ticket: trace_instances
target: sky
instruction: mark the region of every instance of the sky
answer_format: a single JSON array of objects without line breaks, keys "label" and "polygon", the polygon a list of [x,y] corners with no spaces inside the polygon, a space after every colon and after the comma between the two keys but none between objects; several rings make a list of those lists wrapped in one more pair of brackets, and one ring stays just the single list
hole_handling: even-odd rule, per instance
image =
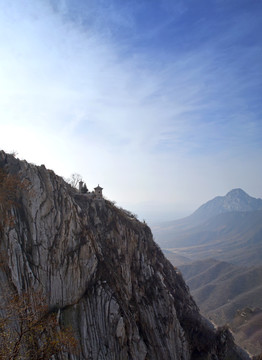
[{"label": "sky", "polygon": [[253,197],[262,197],[262,28],[262,0],[25,0],[0,0],[0,148],[7,152],[17,152],[19,158],[38,165],[42,164],[67,179],[74,173],[80,173],[90,190],[100,184],[105,196],[150,223],[173,220],[190,214],[205,202],[234,188],[241,188]]}]

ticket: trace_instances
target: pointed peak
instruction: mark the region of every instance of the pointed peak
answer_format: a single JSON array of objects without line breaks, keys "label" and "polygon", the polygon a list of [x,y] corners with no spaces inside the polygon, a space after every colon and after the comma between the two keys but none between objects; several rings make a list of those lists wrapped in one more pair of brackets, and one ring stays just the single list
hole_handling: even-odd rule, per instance
[{"label": "pointed peak", "polygon": [[226,197],[233,197],[231,196],[235,197],[242,196],[246,196],[250,197],[249,196],[245,191],[240,188],[236,188],[234,189],[233,189],[226,194]]},{"label": "pointed peak", "polygon": [[225,196],[218,196],[199,207],[192,215],[194,218],[202,221],[222,213],[229,212],[247,211],[262,210],[262,199],[257,199],[247,194],[246,192],[239,188],[230,190]]}]

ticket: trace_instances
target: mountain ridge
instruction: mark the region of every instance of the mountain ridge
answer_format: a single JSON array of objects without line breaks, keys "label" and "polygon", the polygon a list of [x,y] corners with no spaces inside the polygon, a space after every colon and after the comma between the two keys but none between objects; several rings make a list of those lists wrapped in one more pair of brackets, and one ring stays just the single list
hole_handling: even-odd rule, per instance
[{"label": "mountain ridge", "polygon": [[[194,260],[213,257],[221,261],[225,261],[247,266],[262,264],[262,211],[260,207],[262,200],[253,198],[240,189],[231,190],[225,197],[218,197],[203,205],[194,213],[189,217],[166,224],[157,228],[153,228],[154,235],[158,243],[163,249],[167,249],[181,256]],[[231,206],[227,206],[226,211],[224,204],[221,211],[221,200],[223,204],[232,202]],[[210,207],[215,208],[216,215],[211,216]],[[238,210],[231,211],[233,208]]]},{"label": "mountain ridge", "polygon": [[[157,241],[165,251],[167,258],[180,269],[202,313],[219,326],[226,323],[230,325],[239,344],[249,350],[253,355],[258,354],[262,351],[261,337],[262,333],[260,322],[262,315],[260,310],[256,312],[255,309],[262,309],[262,271],[262,220],[261,199],[256,199],[251,197],[241,189],[233,189],[223,197],[216,197],[201,206],[189,217],[165,224],[154,232]],[[242,314],[251,314],[247,316]]]},{"label": "mountain ridge", "polygon": [[202,205],[191,215],[191,219],[201,221],[217,215],[222,213],[240,211],[247,211],[262,210],[262,199],[252,197],[245,192],[245,191],[240,188],[235,188],[230,191],[224,196],[218,196]]},{"label": "mountain ridge", "polygon": [[[181,275],[166,259],[154,241],[149,227],[115,206],[110,201],[102,199],[98,200],[80,194],[52,171],[19,160],[0,151],[0,194],[1,208],[0,227],[2,263],[0,267],[0,289],[2,296],[10,287],[18,292],[41,290],[46,297],[50,308],[55,309],[61,322],[71,325],[77,335],[80,348],[79,354],[68,354],[66,358],[72,360],[163,360],[194,360],[198,359],[241,360],[249,359],[248,355],[235,345],[232,336],[228,330],[223,328],[216,331],[208,321],[202,317]],[[5,187],[10,179],[18,179],[23,186]]]}]

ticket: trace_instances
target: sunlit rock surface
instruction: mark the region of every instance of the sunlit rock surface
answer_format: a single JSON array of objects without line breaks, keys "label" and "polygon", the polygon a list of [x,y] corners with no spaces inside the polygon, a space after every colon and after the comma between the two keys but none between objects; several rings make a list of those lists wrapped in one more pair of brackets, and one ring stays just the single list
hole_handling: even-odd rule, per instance
[{"label": "sunlit rock surface", "polygon": [[201,317],[197,308],[181,275],[165,258],[153,240],[150,228],[116,207],[109,201],[91,199],[79,193],[51,171],[42,166],[38,167],[16,159],[0,151],[0,167],[27,184],[17,191],[17,204],[8,210],[13,220],[1,226],[1,252],[5,259],[0,269],[1,289],[2,293],[9,286],[14,286],[19,291],[30,289],[41,289],[47,298],[52,309],[60,310],[60,318],[62,322],[72,325],[80,344],[79,355],[68,355],[67,359],[110,360],[135,360],[242,359],[249,359],[247,355],[235,346],[230,333],[225,329],[215,332],[211,324]]}]

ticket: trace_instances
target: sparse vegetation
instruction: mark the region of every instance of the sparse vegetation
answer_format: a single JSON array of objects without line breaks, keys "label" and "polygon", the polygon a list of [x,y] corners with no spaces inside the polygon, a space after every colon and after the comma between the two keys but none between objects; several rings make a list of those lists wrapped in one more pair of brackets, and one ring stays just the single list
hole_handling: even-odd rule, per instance
[{"label": "sparse vegetation", "polygon": [[14,156],[15,157],[19,156],[18,155],[18,152],[16,150],[12,150],[10,153],[10,155]]},{"label": "sparse vegetation", "polygon": [[73,173],[69,179],[65,179],[65,181],[71,185],[72,187],[77,188],[78,185],[80,181],[83,181],[83,179],[81,175],[77,173]]},{"label": "sparse vegetation", "polygon": [[5,169],[0,168],[0,231],[5,224],[11,226],[13,222],[13,217],[11,213],[11,208],[18,205],[17,198],[17,192],[28,185],[26,181],[22,182],[18,177],[14,175],[8,174],[3,170]]},{"label": "sparse vegetation", "polygon": [[[48,307],[44,298],[40,293],[24,293],[20,295],[14,292],[7,296],[10,291],[5,291],[1,293],[0,302],[0,360],[47,360],[52,356],[64,351],[75,351],[77,344],[71,330],[66,328],[60,328],[57,314],[48,312]],[[6,226],[11,228],[14,224],[14,214],[13,209],[19,205],[19,191],[27,188],[29,184],[25,181],[21,181],[18,176],[7,173],[4,168],[0,168],[0,233]],[[7,254],[2,247],[0,257],[0,266],[3,271],[6,264]]]},{"label": "sparse vegetation", "polygon": [[262,360],[262,353],[256,356],[252,357],[252,360]]},{"label": "sparse vegetation", "polygon": [[20,295],[14,293],[6,299],[1,298],[0,319],[0,360],[46,360],[62,352],[75,352],[77,348],[77,343],[71,330],[67,328],[60,328],[57,314],[48,312],[48,307],[43,296],[39,293],[24,293]]},{"label": "sparse vegetation", "polygon": [[121,207],[118,208],[126,215],[131,218],[136,219],[137,219],[138,215],[134,213],[132,213],[132,212]]}]

